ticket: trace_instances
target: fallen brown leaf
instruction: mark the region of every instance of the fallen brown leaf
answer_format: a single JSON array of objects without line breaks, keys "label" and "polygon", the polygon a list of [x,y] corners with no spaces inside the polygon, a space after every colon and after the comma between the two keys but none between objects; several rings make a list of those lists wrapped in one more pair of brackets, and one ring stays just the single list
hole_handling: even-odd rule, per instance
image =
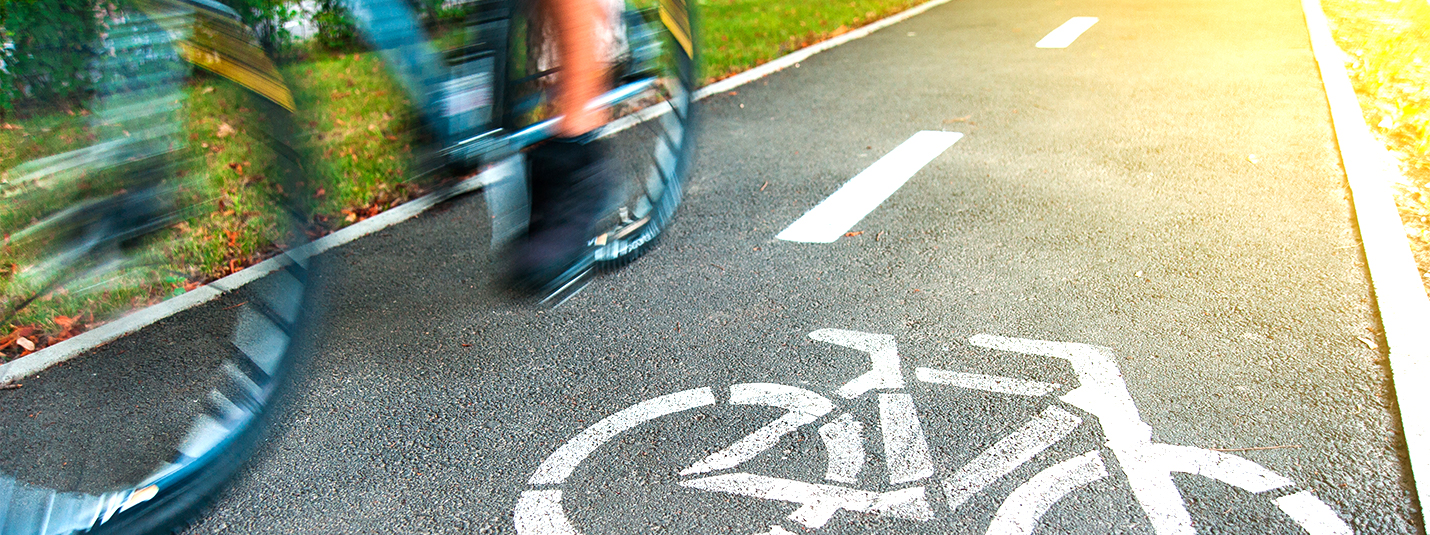
[{"label": "fallen brown leaf", "polygon": [[233,127],[226,123],[220,123],[217,129],[216,137],[220,138],[224,138],[230,135],[232,135],[237,132]]},{"label": "fallen brown leaf", "polygon": [[36,330],[33,326],[19,327],[4,337],[0,337],[0,351],[14,345],[17,339],[31,335]]},{"label": "fallen brown leaf", "polygon": [[844,237],[855,237],[863,234],[865,232],[863,231],[853,231],[849,232],[845,232]]}]

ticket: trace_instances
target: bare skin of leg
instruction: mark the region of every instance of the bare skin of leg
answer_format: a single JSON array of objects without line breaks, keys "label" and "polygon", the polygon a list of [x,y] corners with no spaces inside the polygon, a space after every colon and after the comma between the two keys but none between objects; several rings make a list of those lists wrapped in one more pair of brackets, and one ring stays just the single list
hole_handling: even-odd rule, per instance
[{"label": "bare skin of leg", "polygon": [[606,21],[600,1],[594,0],[544,0],[548,13],[555,25],[557,50],[561,65],[556,100],[557,111],[565,117],[558,127],[559,135],[566,137],[580,136],[604,125],[607,121],[605,112],[588,110],[586,105],[605,91],[607,83],[598,57],[601,26]]}]

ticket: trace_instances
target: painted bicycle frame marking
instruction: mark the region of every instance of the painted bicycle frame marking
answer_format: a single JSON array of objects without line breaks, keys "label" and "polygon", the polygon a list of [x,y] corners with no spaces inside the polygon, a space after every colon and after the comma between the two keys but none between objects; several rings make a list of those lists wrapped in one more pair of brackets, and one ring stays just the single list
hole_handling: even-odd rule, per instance
[{"label": "painted bicycle frame marking", "polygon": [[[835,389],[837,396],[853,400],[878,391],[881,430],[892,485],[920,484],[885,493],[869,492],[837,484],[805,482],[742,472],[708,476],[702,474],[731,469],[762,454],[789,433],[833,413],[837,405],[821,394],[797,387],[766,383],[737,384],[730,387],[730,405],[763,405],[784,409],[786,414],[680,472],[681,476],[701,476],[678,483],[687,488],[799,504],[786,519],[806,530],[819,530],[841,510],[921,522],[937,518],[926,494],[928,484],[941,484],[948,511],[953,511],[1081,426],[1083,418],[1055,404],[963,466],[945,468],[940,482],[910,396],[901,392],[906,384],[893,336],[835,329],[812,331],[810,338],[861,351],[870,357],[870,371]],[[968,340],[975,347],[1061,359],[1072,365],[1080,386],[1056,398],[1096,419],[1103,432],[1105,450],[1093,450],[1047,467],[1011,491],[996,511],[986,533],[1000,535],[1033,533],[1045,513],[1062,498],[1110,475],[1102,456],[1110,451],[1122,468],[1133,493],[1158,535],[1179,535],[1196,533],[1181,494],[1173,482],[1172,472],[1209,477],[1258,495],[1292,486],[1294,482],[1248,460],[1224,452],[1152,442],[1150,426],[1143,422],[1110,349],[1093,345],[980,335]],[[525,535],[580,534],[564,512],[560,488],[580,463],[617,435],[660,417],[717,404],[713,389],[705,387],[654,398],[620,411],[588,428],[547,457],[530,479],[514,510],[518,532]],[[834,483],[854,483],[865,462],[863,424],[846,411],[818,429],[828,455],[827,479]],[[916,381],[1016,396],[1039,397],[1053,395],[1062,385],[1007,377],[920,368],[915,371]],[[1306,490],[1282,493],[1271,501],[1311,535],[1350,534],[1351,530],[1330,507]],[[761,535],[792,533],[777,524]]]}]

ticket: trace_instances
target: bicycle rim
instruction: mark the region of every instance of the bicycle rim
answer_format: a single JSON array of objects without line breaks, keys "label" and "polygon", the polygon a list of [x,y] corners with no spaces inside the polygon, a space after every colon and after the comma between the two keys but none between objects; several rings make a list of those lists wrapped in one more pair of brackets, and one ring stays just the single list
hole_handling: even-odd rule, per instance
[{"label": "bicycle rim", "polygon": [[[604,41],[614,93],[629,94],[611,108],[611,121],[600,133],[620,184],[609,194],[607,216],[598,222],[592,244],[594,267],[611,270],[633,261],[650,249],[672,222],[684,195],[694,153],[696,110],[693,103],[699,56],[694,5],[687,0],[626,0],[620,13],[612,12]],[[560,75],[549,31],[543,30],[538,11],[520,9],[513,24],[511,54],[507,62],[510,82],[507,92],[508,126],[513,132],[550,116],[552,108],[546,97]]]},{"label": "bicycle rim", "polygon": [[[15,80],[17,109],[5,122],[11,152],[0,154],[0,229],[4,235],[0,305],[0,348],[6,361],[45,359],[60,353],[79,353],[72,360],[29,377],[10,377],[0,396],[0,426],[8,429],[0,445],[0,533],[152,533],[180,528],[233,476],[255,447],[298,362],[313,278],[301,249],[306,240],[308,185],[290,142],[292,102],[276,71],[232,12],[216,4],[153,0],[106,3],[90,41],[49,26],[57,19],[20,19],[34,26],[9,25],[13,33],[60,35],[60,39],[22,41],[24,55],[46,55],[82,66],[59,81],[55,74]],[[242,286],[238,277],[207,285],[265,260],[265,274]],[[55,84],[76,88],[55,98]]]}]

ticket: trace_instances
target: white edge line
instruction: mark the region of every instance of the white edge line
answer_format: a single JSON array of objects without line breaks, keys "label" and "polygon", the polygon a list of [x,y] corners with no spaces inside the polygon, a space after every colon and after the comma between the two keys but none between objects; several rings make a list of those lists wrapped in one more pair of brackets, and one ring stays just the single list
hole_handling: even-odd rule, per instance
[{"label": "white edge line", "polygon": [[[0,385],[8,385],[177,313],[203,303],[279,269],[284,257],[277,257],[245,269],[201,288],[141,310],[123,318],[21,358],[0,365]],[[300,261],[408,219],[453,196],[478,189],[495,181],[485,173],[467,180],[450,190],[427,195],[335,232],[287,255]],[[931,0],[917,6],[846,33],[801,49],[696,91],[694,101],[731,90],[789,67],[818,53],[860,38],[944,4],[952,0]],[[617,122],[602,131],[603,137],[634,126],[637,122]],[[649,114],[642,114],[641,122],[658,117],[669,111],[669,106]]]},{"label": "white edge line", "polygon": [[1303,0],[1303,7],[1314,55],[1318,64],[1330,107],[1335,134],[1349,186],[1381,322],[1384,331],[1412,471],[1421,503],[1430,503],[1430,432],[1430,392],[1421,385],[1430,375],[1430,329],[1430,302],[1412,255],[1389,184],[1401,177],[1397,163],[1370,133],[1344,67],[1345,56],[1335,44],[1319,0]]}]

